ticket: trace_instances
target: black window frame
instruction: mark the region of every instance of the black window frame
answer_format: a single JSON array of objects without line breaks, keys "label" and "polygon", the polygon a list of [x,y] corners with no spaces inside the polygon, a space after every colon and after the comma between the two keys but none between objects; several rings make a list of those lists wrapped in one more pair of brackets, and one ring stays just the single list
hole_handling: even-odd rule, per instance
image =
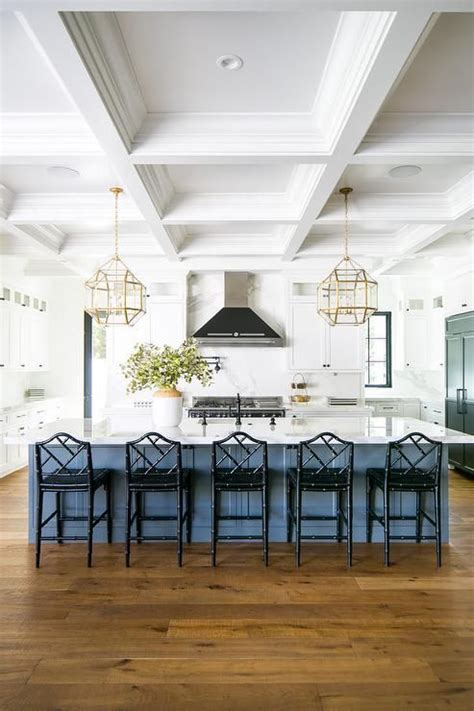
[{"label": "black window frame", "polygon": [[369,384],[364,382],[364,388],[392,388],[392,313],[389,311],[378,311],[369,318],[367,326],[367,334],[365,340],[364,379],[365,381],[365,372],[370,373],[370,364],[371,362],[369,357],[370,349],[370,332],[369,323],[371,318],[384,316],[385,320],[386,364],[386,382],[382,384],[378,383]]}]

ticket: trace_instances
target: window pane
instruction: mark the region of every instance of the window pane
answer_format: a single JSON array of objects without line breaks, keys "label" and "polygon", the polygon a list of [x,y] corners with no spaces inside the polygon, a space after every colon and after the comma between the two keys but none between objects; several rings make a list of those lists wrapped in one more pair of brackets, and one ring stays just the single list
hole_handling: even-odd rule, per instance
[{"label": "window pane", "polygon": [[374,340],[370,340],[369,345],[369,361],[386,361],[386,343],[385,339],[376,339]]},{"label": "window pane", "polygon": [[369,328],[370,338],[386,338],[386,319],[385,315],[373,315],[369,320]]},{"label": "window pane", "polygon": [[382,385],[386,384],[386,367],[385,363],[372,363],[370,367],[370,378],[369,385]]}]

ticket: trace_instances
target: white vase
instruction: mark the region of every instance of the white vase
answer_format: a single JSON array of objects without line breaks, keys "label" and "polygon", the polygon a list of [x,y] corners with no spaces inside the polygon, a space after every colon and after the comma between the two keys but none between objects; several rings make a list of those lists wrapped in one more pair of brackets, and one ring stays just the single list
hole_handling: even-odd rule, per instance
[{"label": "white vase", "polygon": [[159,390],[154,394],[152,406],[152,415],[153,423],[156,428],[164,428],[177,427],[181,422],[183,415],[183,401],[182,394],[174,388]]}]

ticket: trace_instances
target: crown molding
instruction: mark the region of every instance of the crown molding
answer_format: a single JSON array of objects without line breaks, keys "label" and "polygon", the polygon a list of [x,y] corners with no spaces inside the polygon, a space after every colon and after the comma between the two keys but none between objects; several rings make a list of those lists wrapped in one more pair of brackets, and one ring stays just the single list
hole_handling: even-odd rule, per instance
[{"label": "crown molding", "polygon": [[[35,223],[63,223],[78,222],[86,216],[88,220],[95,221],[112,220],[113,214],[113,207],[110,196],[106,193],[22,193],[16,195],[8,218],[11,222],[20,224]],[[121,199],[119,216],[121,221],[143,221],[143,217],[134,204],[127,195],[123,195]]]},{"label": "crown molding", "polygon": [[195,113],[154,113],[146,116],[135,137],[130,157],[135,164],[150,163],[177,163],[228,162],[264,159],[296,160],[302,157],[313,159],[328,155],[328,146],[311,113],[291,114],[272,113],[268,114],[220,113],[199,114]]},{"label": "crown molding", "polygon": [[13,192],[9,190],[6,186],[0,184],[0,219],[7,219],[11,210],[12,205],[15,197]]},{"label": "crown molding", "polygon": [[77,12],[63,12],[61,16],[65,26],[107,109],[129,153],[133,140],[146,114],[146,110],[141,93],[115,13],[111,12],[97,12],[93,13]]},{"label": "crown molding", "polygon": [[136,169],[161,218],[162,218],[173,198],[174,194],[174,188],[165,167],[161,165],[137,165]]},{"label": "crown molding", "polygon": [[351,162],[356,163],[368,163],[393,160],[404,156],[412,161],[417,156],[425,158],[464,158],[471,159],[474,154],[474,114],[470,113],[386,112],[379,115],[370,128],[359,147]]},{"label": "crown molding", "polygon": [[32,158],[87,156],[102,156],[103,152],[91,130],[81,116],[77,114],[51,113],[2,113],[0,117],[0,129],[2,137],[0,145],[0,154],[4,163],[33,163]]},{"label": "crown molding", "polygon": [[385,41],[396,16],[396,12],[343,12],[341,14],[314,104],[313,114],[316,124],[320,126],[332,153],[361,93],[361,91],[372,71],[376,60]]},{"label": "crown molding", "polygon": [[455,220],[461,217],[474,208],[474,170],[464,177],[448,190],[445,194],[450,205],[451,211],[451,219]]}]

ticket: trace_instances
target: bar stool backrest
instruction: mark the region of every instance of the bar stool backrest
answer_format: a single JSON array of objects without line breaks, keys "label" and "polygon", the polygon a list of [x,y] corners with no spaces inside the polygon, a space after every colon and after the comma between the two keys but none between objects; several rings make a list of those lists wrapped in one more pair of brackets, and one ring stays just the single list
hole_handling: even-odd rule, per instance
[{"label": "bar stool backrest", "polygon": [[135,440],[126,443],[126,471],[128,478],[139,469],[140,476],[154,475],[177,475],[179,482],[182,476],[182,450],[180,442],[171,440],[158,432],[149,432]]},{"label": "bar stool backrest", "polygon": [[297,467],[299,474],[305,470],[311,470],[314,476],[331,474],[346,475],[348,482],[352,478],[353,470],[353,462],[354,442],[346,441],[334,434],[329,432],[323,432],[308,440],[302,441],[298,444]]},{"label": "bar stool backrest", "polygon": [[392,474],[402,475],[408,477],[423,476],[438,485],[440,476],[441,464],[442,443],[432,440],[422,433],[413,432],[396,441],[390,442],[387,452],[386,475],[389,482]]},{"label": "bar stool backrest", "polygon": [[82,441],[65,432],[58,432],[46,440],[35,443],[35,456],[37,477],[41,481],[47,476],[53,475],[62,477],[84,475],[91,481],[93,476],[91,446],[89,442]]},{"label": "bar stool backrest", "polygon": [[268,463],[268,447],[266,441],[259,440],[244,432],[235,432],[230,434],[225,438],[220,440],[214,441],[212,445],[212,468],[214,472],[219,471],[225,474],[231,475],[237,473],[251,473],[254,475],[266,472]]}]

